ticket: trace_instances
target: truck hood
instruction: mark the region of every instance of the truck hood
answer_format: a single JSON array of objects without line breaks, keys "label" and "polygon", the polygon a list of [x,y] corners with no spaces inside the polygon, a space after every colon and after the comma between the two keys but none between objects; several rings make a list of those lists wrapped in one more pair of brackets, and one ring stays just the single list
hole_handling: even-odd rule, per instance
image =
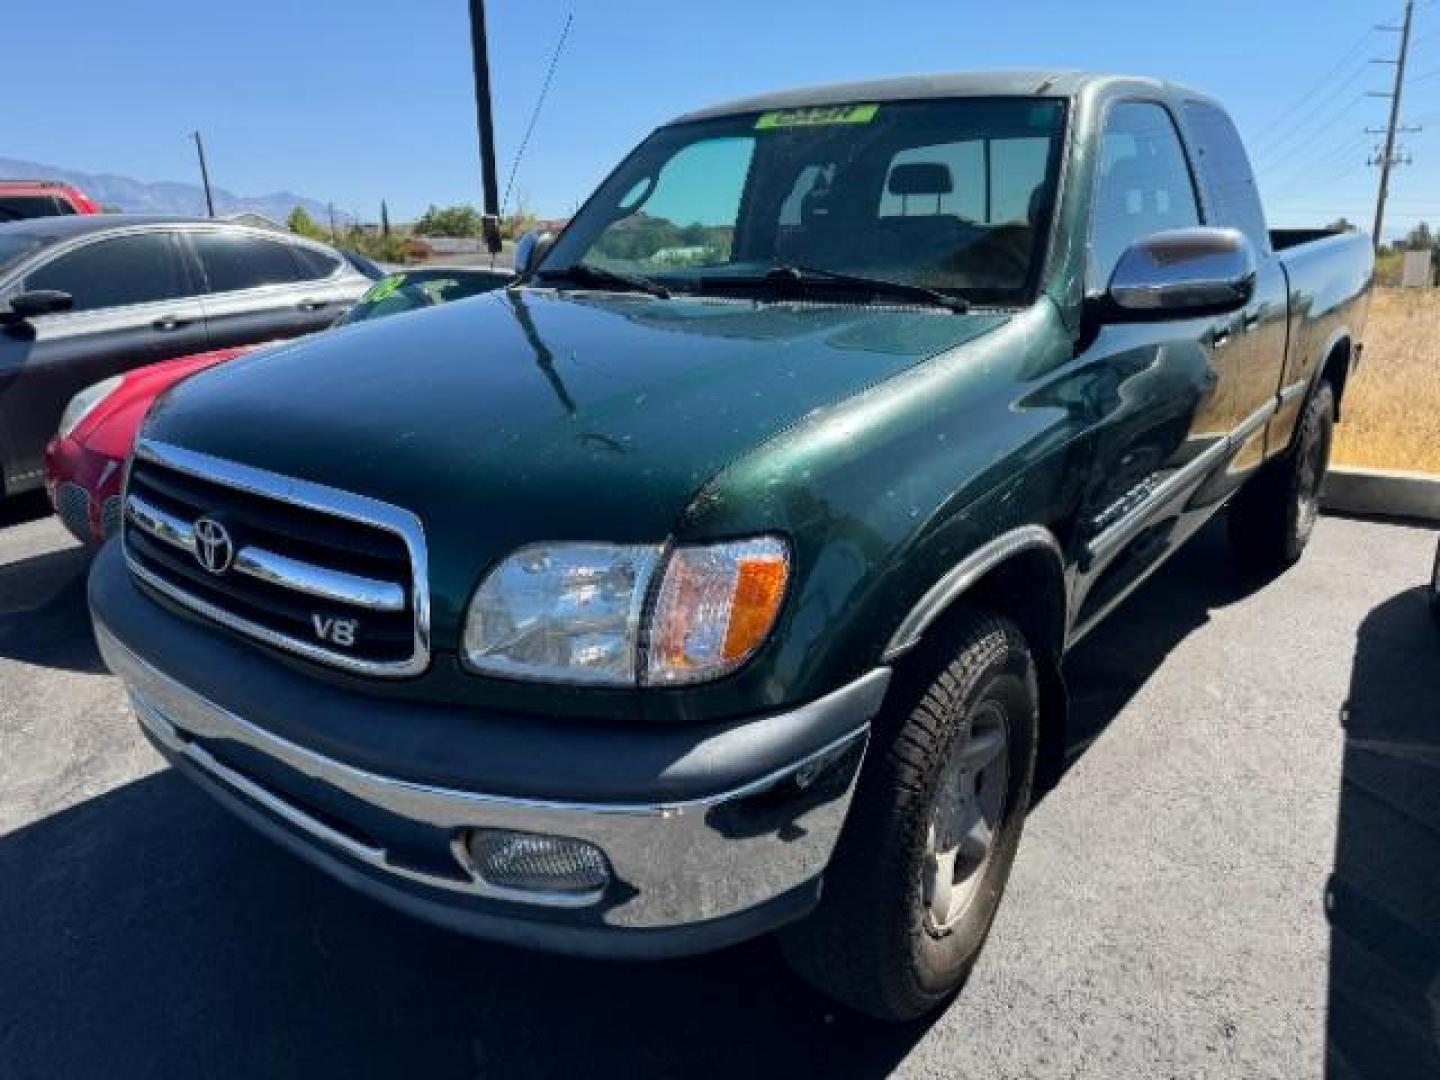
[{"label": "truck hood", "polygon": [[489,564],[522,544],[540,541],[658,542],[666,536],[696,491],[721,469],[814,412],[1003,324],[1003,314],[831,305],[764,305],[726,300],[512,290],[335,331],[224,364],[185,381],[158,402],[147,423],[146,437],[383,500],[414,511],[425,525],[431,567],[432,621],[437,646],[452,647],[469,592]]}]

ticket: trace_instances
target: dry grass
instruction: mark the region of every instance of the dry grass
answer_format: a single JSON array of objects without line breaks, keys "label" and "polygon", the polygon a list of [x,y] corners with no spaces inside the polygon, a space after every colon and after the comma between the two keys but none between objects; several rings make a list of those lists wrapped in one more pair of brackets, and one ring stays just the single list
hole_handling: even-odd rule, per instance
[{"label": "dry grass", "polygon": [[1345,391],[1342,423],[1336,428],[1333,460],[1338,464],[1423,471],[1440,474],[1440,289],[1381,289],[1375,291],[1366,331],[1363,363]]}]

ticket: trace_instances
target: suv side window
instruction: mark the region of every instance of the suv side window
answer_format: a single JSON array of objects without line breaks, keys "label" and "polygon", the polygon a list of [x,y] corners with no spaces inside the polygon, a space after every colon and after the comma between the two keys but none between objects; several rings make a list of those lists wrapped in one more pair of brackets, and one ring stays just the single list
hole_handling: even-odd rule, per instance
[{"label": "suv side window", "polygon": [[154,232],[98,240],[56,258],[27,276],[25,289],[54,289],[69,293],[74,299],[72,311],[83,311],[170,300],[192,295],[170,233]]},{"label": "suv side window", "polygon": [[301,266],[301,280],[317,280],[329,277],[336,272],[340,265],[339,260],[333,256],[318,249],[296,244],[292,246],[292,251]]},{"label": "suv side window", "polygon": [[309,278],[309,273],[302,274],[300,263],[292,253],[292,246],[282,241],[273,241],[255,237],[214,232],[195,232],[190,236],[204,269],[211,293],[230,292],[270,285],[290,283]]},{"label": "suv side window", "polygon": [[1245,234],[1261,255],[1270,251],[1268,230],[1248,155],[1230,117],[1221,109],[1205,102],[1191,101],[1185,104],[1185,115],[1198,160],[1198,168],[1206,197],[1209,222],[1213,225],[1236,228]]},{"label": "suv side window", "polygon": [[1194,185],[1181,140],[1170,114],[1162,105],[1146,102],[1121,102],[1110,109],[1100,147],[1099,171],[1093,203],[1088,284],[1092,291],[1105,288],[1123,251],[1136,241],[1158,232],[1197,226],[1201,219]]}]

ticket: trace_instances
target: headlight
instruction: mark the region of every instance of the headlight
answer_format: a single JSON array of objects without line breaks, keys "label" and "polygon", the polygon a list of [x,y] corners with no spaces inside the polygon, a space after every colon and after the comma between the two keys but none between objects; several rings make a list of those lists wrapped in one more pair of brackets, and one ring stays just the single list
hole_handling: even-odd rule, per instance
[{"label": "headlight", "polygon": [[[741,665],[765,641],[783,600],[789,573],[788,548],[778,537],[764,537],[745,541],[675,548],[666,562],[653,610],[646,621],[643,609],[663,550],[658,546],[575,544],[526,547],[506,558],[488,574],[469,605],[463,641],[464,663],[477,672],[521,679],[616,685],[693,683],[717,677]],[[649,656],[641,671],[642,646]]]},{"label": "headlight", "polygon": [[661,547],[581,544],[527,547],[508,557],[487,576],[471,602],[464,635],[465,660],[478,672],[518,678],[610,684],[634,684],[641,608]]},{"label": "headlight", "polygon": [[96,407],[120,385],[123,376],[113,376],[92,385],[80,391],[71,399],[63,413],[57,432],[61,438],[67,438],[89,414]]}]

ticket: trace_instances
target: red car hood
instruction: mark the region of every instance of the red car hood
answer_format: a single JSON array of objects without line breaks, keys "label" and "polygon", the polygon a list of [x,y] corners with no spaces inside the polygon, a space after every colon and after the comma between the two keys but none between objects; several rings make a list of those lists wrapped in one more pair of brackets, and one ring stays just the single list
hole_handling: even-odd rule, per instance
[{"label": "red car hood", "polygon": [[157,396],[181,380],[197,372],[253,351],[262,346],[251,345],[221,349],[177,358],[137,368],[125,374],[119,386],[82,421],[71,437],[89,450],[113,458],[122,459],[128,456],[139,428],[151,404]]}]

